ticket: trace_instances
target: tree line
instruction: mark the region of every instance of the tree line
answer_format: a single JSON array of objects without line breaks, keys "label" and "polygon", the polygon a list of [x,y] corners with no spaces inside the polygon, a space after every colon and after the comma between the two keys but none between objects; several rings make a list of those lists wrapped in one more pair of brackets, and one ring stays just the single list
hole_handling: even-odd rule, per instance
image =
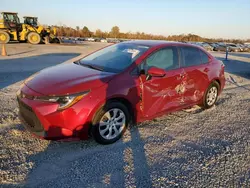
[{"label": "tree line", "polygon": [[58,36],[71,37],[89,37],[108,38],[112,38],[133,39],[146,39],[159,40],[178,41],[182,41],[182,42],[186,41],[203,42],[203,41],[210,42],[230,42],[237,43],[250,42],[250,39],[246,40],[233,39],[229,39],[217,38],[218,39],[212,38],[205,38],[194,34],[190,34],[172,35],[167,37],[162,35],[157,35],[149,34],[142,32],[128,32],[124,33],[120,31],[119,27],[117,26],[112,27],[110,31],[109,32],[98,29],[94,32],[89,30],[87,26],[84,26],[81,30],[79,26],[75,28],[73,28],[65,26],[56,26],[57,28],[57,34]]}]

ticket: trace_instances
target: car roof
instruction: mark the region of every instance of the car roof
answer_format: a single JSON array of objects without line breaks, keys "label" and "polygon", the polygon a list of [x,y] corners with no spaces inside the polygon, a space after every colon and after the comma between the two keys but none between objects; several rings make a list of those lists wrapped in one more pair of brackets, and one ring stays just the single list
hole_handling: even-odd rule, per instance
[{"label": "car roof", "polygon": [[190,44],[182,42],[164,41],[166,40],[133,40],[129,41],[122,42],[124,43],[130,43],[134,44],[143,45],[150,47],[156,47],[162,45],[174,45],[178,44],[179,45],[188,46],[197,47],[197,45]]}]

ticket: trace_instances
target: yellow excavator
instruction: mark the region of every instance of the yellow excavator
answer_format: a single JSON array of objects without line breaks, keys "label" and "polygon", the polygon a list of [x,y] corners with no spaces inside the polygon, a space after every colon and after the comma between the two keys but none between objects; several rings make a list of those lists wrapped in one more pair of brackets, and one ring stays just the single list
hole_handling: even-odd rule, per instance
[{"label": "yellow excavator", "polygon": [[[7,43],[10,41],[28,42],[32,44],[38,44],[45,41],[45,42],[50,43],[48,42],[60,43],[60,41],[56,36],[56,29],[46,28],[42,26],[38,26],[36,17],[26,17],[25,16],[24,21],[26,23],[20,23],[20,20],[17,14],[18,13],[10,12],[3,12],[1,13],[0,22],[0,43]],[[31,20],[31,18],[33,18],[33,21],[36,21],[36,23],[28,24]]]},{"label": "yellow excavator", "polygon": [[38,18],[36,17],[28,16],[24,16],[24,22],[30,30],[34,30],[35,31],[41,35],[43,39],[47,39],[49,43],[60,43],[60,41],[58,37],[56,35],[56,31],[57,33],[56,27],[45,27],[41,25],[38,24]]}]

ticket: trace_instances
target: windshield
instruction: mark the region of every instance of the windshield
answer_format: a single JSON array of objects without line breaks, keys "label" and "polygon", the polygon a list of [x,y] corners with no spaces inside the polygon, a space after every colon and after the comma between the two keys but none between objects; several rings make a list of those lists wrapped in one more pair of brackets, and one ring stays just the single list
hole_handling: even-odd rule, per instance
[{"label": "windshield", "polygon": [[20,23],[19,19],[16,14],[4,14],[5,20],[9,22],[18,23]]},{"label": "windshield", "polygon": [[148,46],[144,46],[136,44],[128,43],[120,43],[105,48],[98,51],[82,59],[81,59],[79,63],[84,66],[94,67],[98,67],[98,69],[107,72],[113,72],[117,73],[122,71],[126,68],[128,67],[149,48]]},{"label": "windshield", "polygon": [[37,26],[37,18],[28,18],[28,16],[25,20],[25,23],[33,26]]}]

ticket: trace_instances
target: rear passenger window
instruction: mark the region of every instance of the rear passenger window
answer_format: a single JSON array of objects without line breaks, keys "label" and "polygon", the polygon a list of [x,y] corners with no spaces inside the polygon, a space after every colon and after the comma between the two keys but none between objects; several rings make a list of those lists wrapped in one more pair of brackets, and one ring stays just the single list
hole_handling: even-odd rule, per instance
[{"label": "rear passenger window", "polygon": [[204,53],[204,52],[200,50],[201,58],[203,64],[210,62],[209,61],[209,59],[208,55]]},{"label": "rear passenger window", "polygon": [[183,62],[185,67],[199,65],[201,64],[201,58],[200,54],[199,49],[192,47],[184,47],[180,48],[182,49],[183,60],[185,62]]}]

